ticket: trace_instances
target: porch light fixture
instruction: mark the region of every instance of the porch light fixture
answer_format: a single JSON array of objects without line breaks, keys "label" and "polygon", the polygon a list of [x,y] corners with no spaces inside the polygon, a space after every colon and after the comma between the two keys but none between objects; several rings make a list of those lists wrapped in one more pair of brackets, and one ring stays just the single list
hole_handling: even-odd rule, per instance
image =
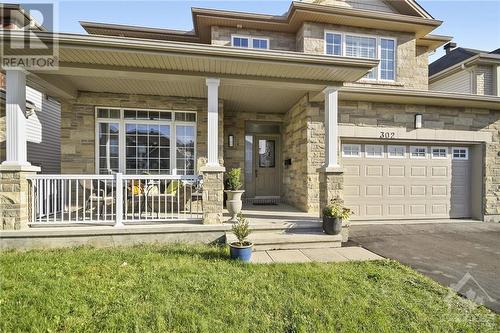
[{"label": "porch light fixture", "polygon": [[422,114],[415,114],[415,129],[419,129],[422,128]]},{"label": "porch light fixture", "polygon": [[228,146],[230,147],[234,147],[234,135],[229,135],[228,138]]}]

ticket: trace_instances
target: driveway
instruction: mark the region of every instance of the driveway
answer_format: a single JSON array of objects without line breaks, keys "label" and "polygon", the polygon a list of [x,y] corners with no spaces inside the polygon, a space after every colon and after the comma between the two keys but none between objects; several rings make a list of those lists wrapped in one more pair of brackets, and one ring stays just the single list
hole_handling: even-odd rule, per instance
[{"label": "driveway", "polygon": [[384,257],[394,259],[411,267],[447,287],[451,287],[461,294],[480,303],[484,303],[488,307],[500,314],[500,224],[476,222],[458,222],[454,223],[426,224],[370,225],[352,225],[350,233],[350,240]]}]

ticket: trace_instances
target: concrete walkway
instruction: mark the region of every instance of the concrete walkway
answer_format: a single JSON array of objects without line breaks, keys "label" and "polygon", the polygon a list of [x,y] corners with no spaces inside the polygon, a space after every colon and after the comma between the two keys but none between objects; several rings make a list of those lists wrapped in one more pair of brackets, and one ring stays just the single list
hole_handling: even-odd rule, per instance
[{"label": "concrete walkway", "polygon": [[361,247],[344,247],[342,248],[320,248],[308,249],[286,250],[277,250],[257,251],[252,254],[251,262],[258,264],[283,263],[294,263],[317,262],[335,262],[356,261],[373,260],[384,259],[384,258],[372,252]]}]

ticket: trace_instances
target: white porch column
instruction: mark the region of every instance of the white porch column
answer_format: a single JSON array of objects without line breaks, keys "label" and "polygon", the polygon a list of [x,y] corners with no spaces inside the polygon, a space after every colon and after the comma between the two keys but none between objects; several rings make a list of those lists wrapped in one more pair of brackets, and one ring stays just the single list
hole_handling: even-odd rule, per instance
[{"label": "white porch column", "polygon": [[323,92],[325,96],[325,169],[332,169],[339,168],[338,159],[338,91],[339,87],[333,86],[328,86]]},{"label": "white porch column", "polygon": [[207,167],[220,167],[218,155],[218,90],[220,82],[220,79],[216,78],[207,78],[206,83],[208,90],[208,120],[207,124],[208,128],[207,130],[208,136],[207,144],[208,154],[208,160]]},{"label": "white porch column", "polygon": [[4,166],[28,166],[32,165],[27,160],[26,122],[26,73],[21,69],[8,69],[6,72],[6,160],[1,164]]}]

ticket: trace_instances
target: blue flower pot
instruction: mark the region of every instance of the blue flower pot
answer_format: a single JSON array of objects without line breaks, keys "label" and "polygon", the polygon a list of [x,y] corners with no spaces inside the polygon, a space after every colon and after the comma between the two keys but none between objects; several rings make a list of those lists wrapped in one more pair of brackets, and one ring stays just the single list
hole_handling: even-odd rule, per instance
[{"label": "blue flower pot", "polygon": [[245,245],[241,246],[236,244],[237,243],[231,243],[230,246],[230,255],[232,259],[236,259],[241,260],[244,262],[249,262],[251,258],[252,252],[252,248],[253,244],[249,242],[249,245]]}]

